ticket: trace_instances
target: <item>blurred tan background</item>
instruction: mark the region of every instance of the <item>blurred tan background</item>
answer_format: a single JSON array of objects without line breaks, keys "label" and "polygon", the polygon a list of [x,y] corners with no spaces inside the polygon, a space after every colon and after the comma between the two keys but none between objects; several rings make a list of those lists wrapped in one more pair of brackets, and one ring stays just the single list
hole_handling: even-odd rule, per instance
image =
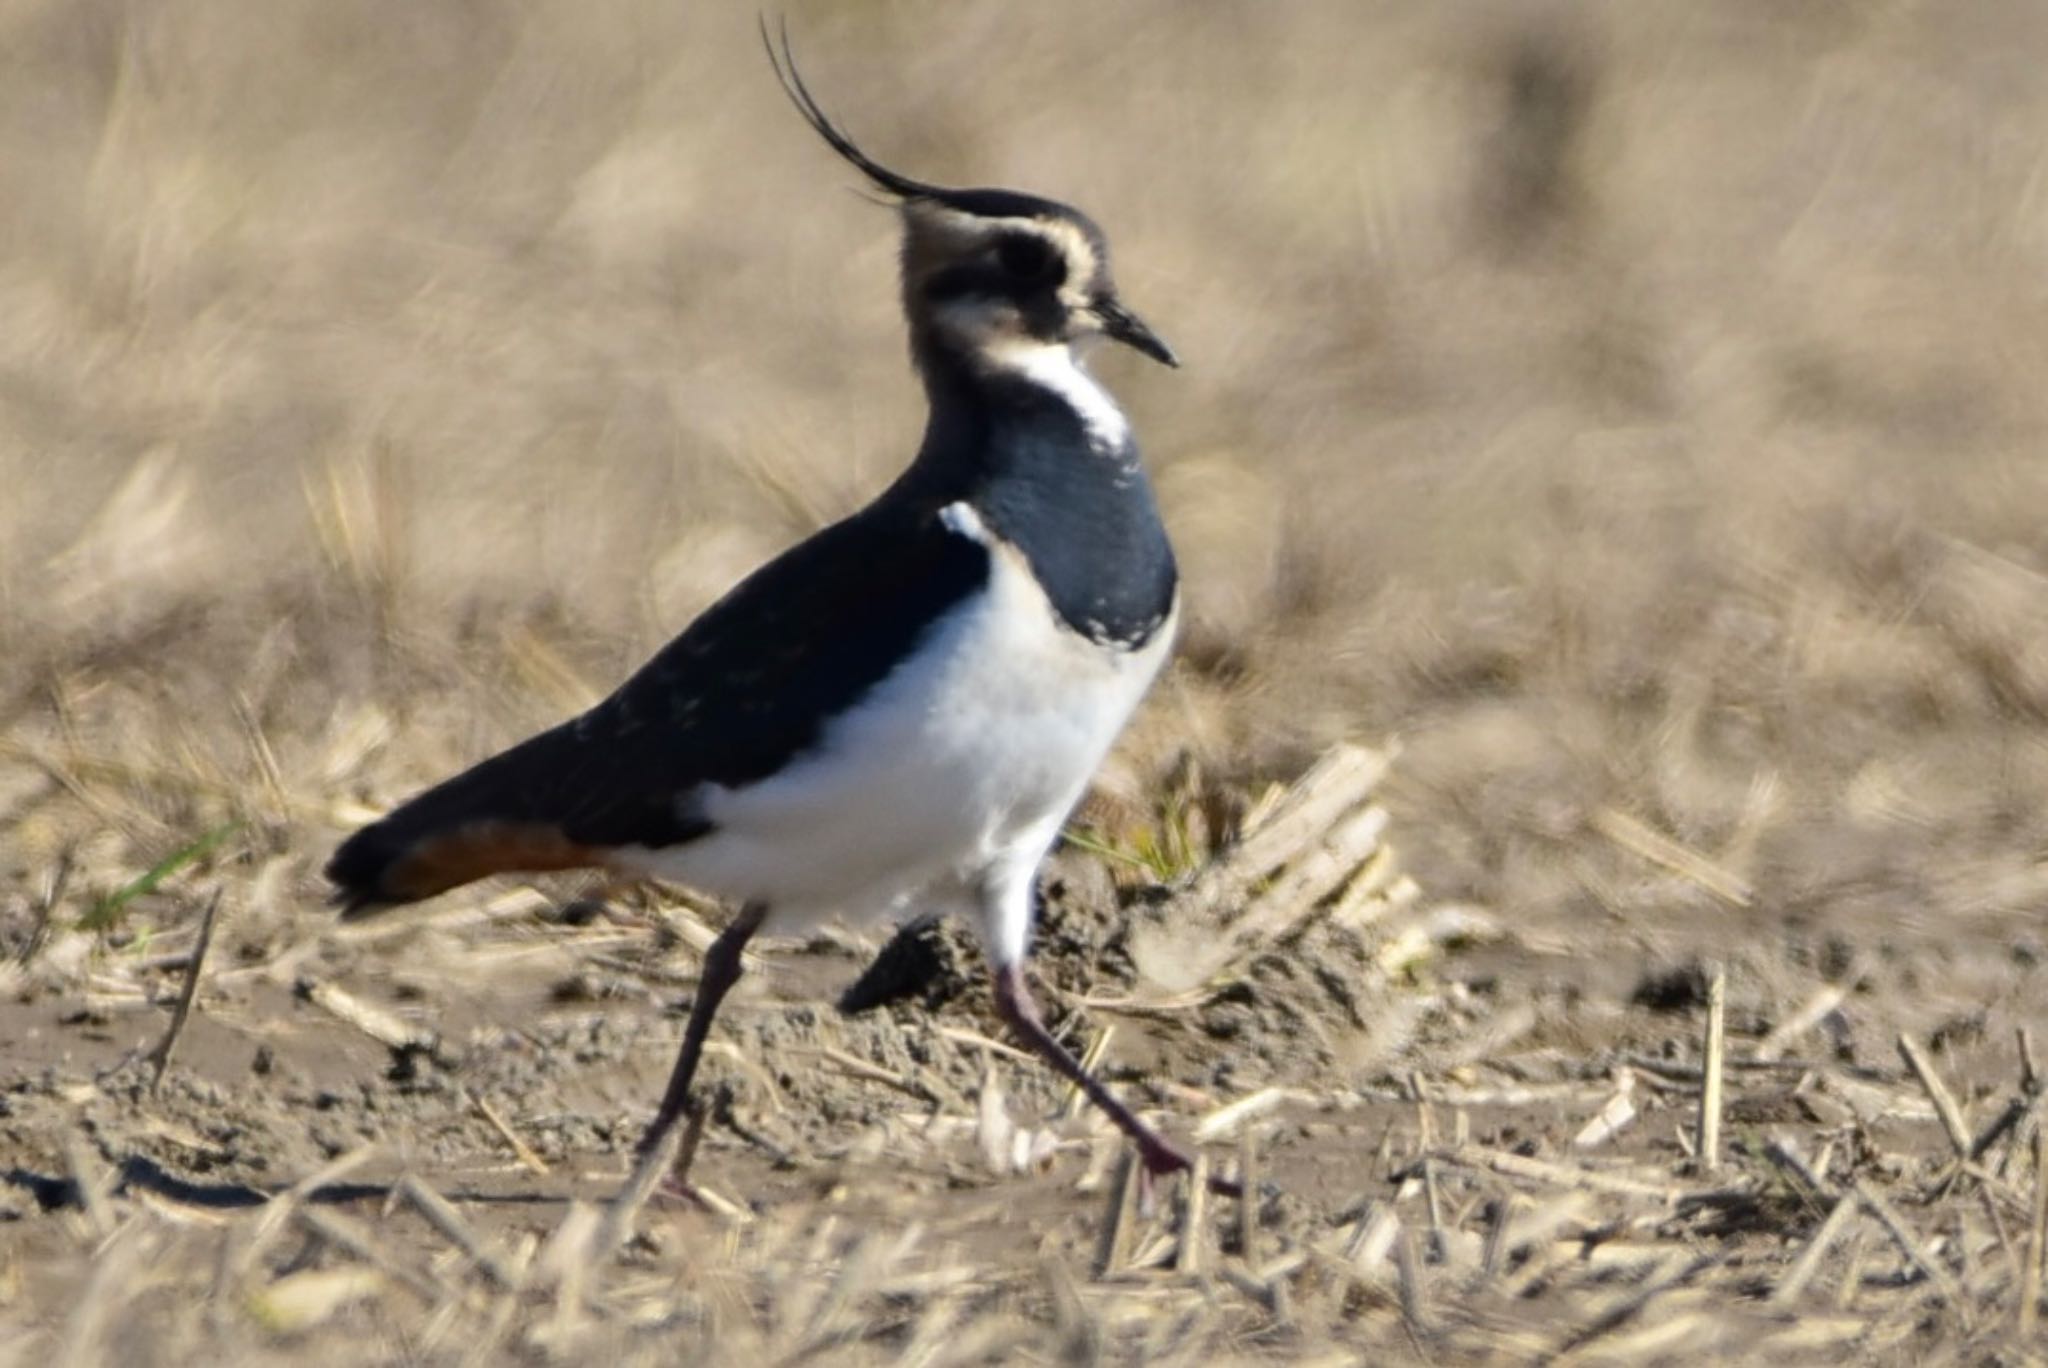
[{"label": "blurred tan background", "polygon": [[[1185,750],[1217,777],[1283,774],[1329,738],[1404,739],[1391,799],[1405,858],[1432,893],[1659,952],[1753,928],[1857,927],[1918,945],[1968,928],[2037,944],[2048,687],[2043,373],[2048,373],[2048,9],[2032,3],[1151,3],[792,5],[791,31],[820,100],[882,159],[926,179],[1023,187],[1081,204],[1111,233],[1127,297],[1185,357],[1178,373],[1108,354],[1098,367],[1135,417],[1189,572],[1184,653],[1110,779],[1131,803]],[[880,488],[915,447],[922,416],[894,302],[894,226],[783,103],[745,6],[626,0],[598,4],[13,0],[0,3],[0,711],[13,758],[39,757],[0,789],[0,877],[19,882],[86,826],[158,855],[224,807],[257,817],[308,868],[324,854],[338,800],[382,800],[594,698],[747,568]],[[1717,892],[1646,857],[1640,826],[1734,879]]]}]

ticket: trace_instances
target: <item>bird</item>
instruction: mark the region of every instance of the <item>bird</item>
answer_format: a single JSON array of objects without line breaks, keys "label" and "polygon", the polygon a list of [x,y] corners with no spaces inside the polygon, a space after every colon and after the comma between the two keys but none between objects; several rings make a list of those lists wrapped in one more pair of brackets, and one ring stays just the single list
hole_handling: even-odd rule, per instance
[{"label": "bird", "polygon": [[417,795],[344,840],[324,869],[347,920],[432,897],[491,874],[587,868],[678,883],[739,905],[708,951],[667,1088],[638,1149],[644,1163],[697,1108],[692,1081],[719,1005],[742,975],[742,950],[757,932],[798,933],[834,916],[854,923],[958,910],[974,924],[991,973],[995,1008],[1014,1036],[1097,1105],[1134,1146],[1146,1180],[1189,1170],[1192,1155],[1142,1119],[1049,1031],[1025,978],[1039,871],[1096,770],[1169,656],[1181,605],[1176,558],[1126,414],[1085,365],[1084,353],[1105,338],[1172,368],[1177,356],[1120,298],[1103,229],[1072,205],[1015,190],[947,188],[893,171],[863,151],[811,94],[784,28],[779,43],[761,28],[778,83],[812,130],[898,212],[902,301],[913,364],[929,403],[923,438],[909,466],[865,507],[787,550],[739,582],[603,702]]}]

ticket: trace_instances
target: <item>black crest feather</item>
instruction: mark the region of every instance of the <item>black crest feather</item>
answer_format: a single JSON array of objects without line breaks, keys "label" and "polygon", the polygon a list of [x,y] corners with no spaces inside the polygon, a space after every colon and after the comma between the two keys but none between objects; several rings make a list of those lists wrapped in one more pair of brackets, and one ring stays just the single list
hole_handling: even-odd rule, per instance
[{"label": "black crest feather", "polygon": [[765,15],[760,21],[763,43],[781,85],[803,117],[831,148],[868,178],[877,188],[903,199],[927,199],[944,202],[959,193],[894,172],[868,155],[822,110],[797,68],[785,18],[772,34]]}]

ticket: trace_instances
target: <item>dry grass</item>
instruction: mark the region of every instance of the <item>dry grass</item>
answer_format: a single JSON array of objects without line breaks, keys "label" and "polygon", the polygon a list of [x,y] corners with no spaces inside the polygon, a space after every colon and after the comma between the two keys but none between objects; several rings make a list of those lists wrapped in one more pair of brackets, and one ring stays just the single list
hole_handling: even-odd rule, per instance
[{"label": "dry grass", "polygon": [[[2046,17],[2020,0],[1957,7],[1758,4],[879,6],[791,14],[820,96],[880,153],[934,179],[1010,182],[1075,199],[1109,226],[1127,294],[1190,362],[1176,374],[1103,358],[1148,445],[1190,577],[1182,659],[1116,761],[1062,870],[1042,963],[1075,1037],[1187,1127],[1236,1105],[1250,1149],[1213,1121],[1212,1163],[1256,1163],[1283,1195],[1263,1209],[1132,1215],[1099,1261],[1115,1149],[995,1045],[972,998],[843,1019],[818,1007],[872,950],[838,942],[770,950],[715,1059],[736,1092],[698,1163],[727,1212],[664,1211],[614,1260],[584,1258],[623,1141],[645,1110],[714,911],[624,891],[592,922],[560,918],[558,890],[490,889],[390,931],[336,934],[311,875],[338,830],[418,783],[593,699],[739,572],[877,488],[915,439],[919,413],[893,310],[890,229],[780,104],[745,11],[630,0],[587,8],[10,0],[0,6],[0,941],[1,1360],[669,1358],[680,1333],[724,1359],[1674,1359],[1705,1354],[2019,1360],[2041,1272],[2038,1086],[2015,1041],[2040,1028],[2048,703],[2048,406]],[[1179,884],[1332,741],[1403,742],[1370,804],[1337,803],[1296,877]],[[1727,967],[1719,1169],[1692,1171],[1708,962]],[[1342,878],[1393,835],[1417,899],[1381,865],[1349,914]],[[1190,964],[1158,928],[1214,931]],[[373,1139],[356,1174],[320,1173]]]}]

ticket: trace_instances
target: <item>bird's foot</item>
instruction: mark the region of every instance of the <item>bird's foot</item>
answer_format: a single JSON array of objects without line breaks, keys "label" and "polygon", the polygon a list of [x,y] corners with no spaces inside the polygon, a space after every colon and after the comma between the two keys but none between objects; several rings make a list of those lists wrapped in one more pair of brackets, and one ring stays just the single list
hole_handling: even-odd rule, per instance
[{"label": "bird's foot", "polygon": [[[1152,1184],[1156,1180],[1192,1170],[1194,1166],[1192,1156],[1156,1132],[1135,1137],[1143,1170],[1140,1193],[1141,1201],[1149,1198]],[[1206,1184],[1208,1191],[1222,1196],[1241,1197],[1243,1192],[1240,1182],[1212,1173],[1207,1176]]]},{"label": "bird's foot", "polygon": [[[660,1199],[666,1202],[683,1198],[708,1209],[709,1203],[687,1179],[709,1115],[707,1107],[693,1097],[684,1103],[676,1115],[658,1116],[633,1147],[634,1161],[626,1191],[642,1193],[640,1200]],[[678,1141],[676,1120],[684,1122]]]}]

